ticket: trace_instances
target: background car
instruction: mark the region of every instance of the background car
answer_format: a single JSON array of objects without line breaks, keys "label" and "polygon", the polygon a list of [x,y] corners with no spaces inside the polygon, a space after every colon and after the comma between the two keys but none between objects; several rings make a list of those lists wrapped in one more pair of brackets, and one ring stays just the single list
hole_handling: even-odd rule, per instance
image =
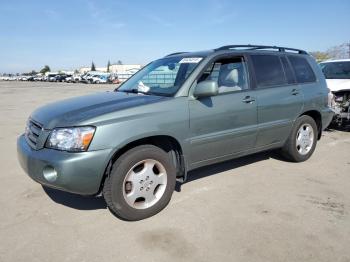
[{"label": "background car", "polygon": [[43,76],[41,75],[37,75],[35,76],[34,76],[33,80],[36,81],[43,81]]},{"label": "background car", "polygon": [[344,59],[340,60],[336,60],[326,61],[319,64],[325,76],[327,83],[328,87],[331,92],[330,98],[330,103],[335,113],[333,120],[333,124],[340,126],[344,126],[350,124],[350,59]]},{"label": "background car", "polygon": [[69,83],[73,82],[73,76],[69,74],[68,73],[63,81]]},{"label": "background car", "polygon": [[56,75],[55,80],[57,82],[64,82],[67,76],[68,75],[62,74],[58,74],[60,75]]},{"label": "background car", "polygon": [[47,81],[52,82],[56,82],[56,75],[58,74],[48,74],[47,77]]},{"label": "background car", "polygon": [[96,84],[103,83],[107,83],[109,80],[107,76],[103,75],[99,75],[97,76],[93,76],[91,79],[92,83]]}]

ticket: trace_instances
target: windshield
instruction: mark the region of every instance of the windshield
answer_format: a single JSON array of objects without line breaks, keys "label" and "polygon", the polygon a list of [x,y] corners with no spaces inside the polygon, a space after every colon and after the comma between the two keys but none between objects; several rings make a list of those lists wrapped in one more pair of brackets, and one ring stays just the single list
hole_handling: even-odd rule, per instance
[{"label": "windshield", "polygon": [[126,92],[130,92],[164,96],[173,96],[196,67],[202,59],[202,57],[169,57],[154,61],[146,66],[134,75],[127,81],[123,84],[120,87],[117,91]]},{"label": "windshield", "polygon": [[345,61],[343,62],[337,62],[321,63],[320,65],[323,72],[327,80],[328,79],[350,79],[350,61]]}]

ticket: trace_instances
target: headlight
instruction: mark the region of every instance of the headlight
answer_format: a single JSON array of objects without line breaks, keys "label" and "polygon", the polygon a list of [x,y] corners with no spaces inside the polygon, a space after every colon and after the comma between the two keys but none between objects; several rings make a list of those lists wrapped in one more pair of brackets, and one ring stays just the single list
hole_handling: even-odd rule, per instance
[{"label": "headlight", "polygon": [[79,152],[87,150],[92,140],[95,131],[95,127],[87,126],[88,127],[65,128],[57,128],[52,131],[46,143],[46,147],[49,148],[67,151]]}]

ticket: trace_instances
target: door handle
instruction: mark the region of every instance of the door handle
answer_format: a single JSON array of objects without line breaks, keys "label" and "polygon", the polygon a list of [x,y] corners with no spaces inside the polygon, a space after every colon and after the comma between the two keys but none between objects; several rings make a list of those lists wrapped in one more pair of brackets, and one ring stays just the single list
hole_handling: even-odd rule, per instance
[{"label": "door handle", "polygon": [[246,96],[242,101],[242,102],[247,103],[251,103],[255,101],[255,99],[254,98],[250,96]]},{"label": "door handle", "polygon": [[299,94],[299,90],[295,89],[294,88],[291,92],[292,95],[298,95]]}]

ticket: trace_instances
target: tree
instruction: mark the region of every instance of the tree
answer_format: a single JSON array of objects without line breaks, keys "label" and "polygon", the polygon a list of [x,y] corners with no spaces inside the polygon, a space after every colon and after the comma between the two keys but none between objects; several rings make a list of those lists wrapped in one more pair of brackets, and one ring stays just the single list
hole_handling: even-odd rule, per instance
[{"label": "tree", "polygon": [[343,44],[336,46],[334,46],[330,48],[327,50],[327,54],[333,59],[341,59],[350,58],[350,43],[343,43]]},{"label": "tree", "polygon": [[124,63],[120,60],[118,60],[117,63],[118,65],[122,65]]},{"label": "tree", "polygon": [[110,65],[110,60],[108,60],[107,67],[107,72],[110,72],[110,67],[111,63]]},{"label": "tree", "polygon": [[311,55],[315,58],[317,62],[321,62],[325,60],[332,59],[339,59],[350,58],[350,43],[346,43],[328,48],[325,52],[321,51],[310,52]]},{"label": "tree", "polygon": [[74,74],[79,74],[79,71],[76,69],[75,68]]},{"label": "tree", "polygon": [[315,58],[317,62],[321,62],[326,60],[330,58],[329,54],[326,52],[317,51],[313,52],[310,52],[311,55]]},{"label": "tree", "polygon": [[96,71],[95,65],[93,61],[92,62],[91,67],[91,71]]},{"label": "tree", "polygon": [[49,66],[47,65],[45,65],[43,69],[40,70],[40,73],[45,74],[46,72],[50,72],[51,71]]}]

